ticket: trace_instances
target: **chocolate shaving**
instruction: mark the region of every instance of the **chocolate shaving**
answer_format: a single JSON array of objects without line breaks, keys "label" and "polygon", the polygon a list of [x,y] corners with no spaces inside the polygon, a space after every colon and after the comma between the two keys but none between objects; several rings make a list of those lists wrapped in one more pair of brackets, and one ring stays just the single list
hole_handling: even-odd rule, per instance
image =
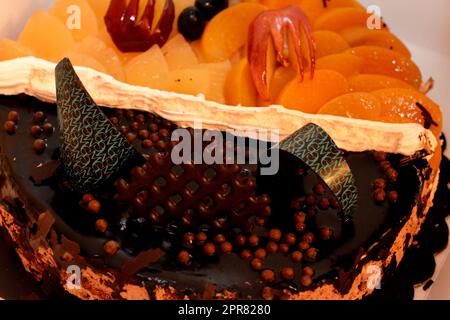
[{"label": "chocolate shaving", "polygon": [[204,290],[202,295],[202,299],[205,300],[211,300],[215,297],[216,293],[216,287],[213,283],[209,282],[208,281],[205,285]]},{"label": "chocolate shaving", "polygon": [[400,167],[404,167],[409,165],[418,160],[423,159],[429,155],[429,154],[426,150],[423,150],[416,152],[414,155],[410,156],[403,157],[403,158],[399,160],[399,165]]},{"label": "chocolate shaving", "polygon": [[422,115],[424,119],[424,126],[426,129],[430,129],[432,125],[438,127],[438,125],[433,119],[430,113],[429,112],[421,103],[417,102],[416,103],[417,107],[421,110]]},{"label": "chocolate shaving", "polygon": [[122,269],[122,275],[125,277],[129,277],[134,275],[141,270],[151,264],[158,262],[165,254],[162,250],[158,248],[159,249],[153,249],[141,252],[134,259],[127,261],[124,265]]},{"label": "chocolate shaving", "polygon": [[38,248],[41,243],[41,242],[46,241],[45,240],[53,225],[55,221],[53,215],[48,212],[43,212],[45,213],[40,214],[36,223],[37,227],[37,230],[35,234],[31,237],[30,242],[31,247],[35,250]]}]

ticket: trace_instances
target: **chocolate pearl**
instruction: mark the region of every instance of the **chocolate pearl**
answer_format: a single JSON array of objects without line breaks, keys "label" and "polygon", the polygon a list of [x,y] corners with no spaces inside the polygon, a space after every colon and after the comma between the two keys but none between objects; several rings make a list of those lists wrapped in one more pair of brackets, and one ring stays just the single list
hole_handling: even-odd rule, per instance
[{"label": "chocolate pearl", "polygon": [[232,252],[233,248],[232,244],[231,243],[226,241],[226,242],[221,243],[220,245],[220,249],[222,253],[228,254]]},{"label": "chocolate pearl", "polygon": [[267,255],[266,250],[262,249],[263,248],[258,248],[254,253],[254,257],[259,259],[263,260],[265,259]]},{"label": "chocolate pearl", "polygon": [[130,129],[135,132],[138,131],[140,126],[139,123],[135,122],[134,122],[130,125]]},{"label": "chocolate pearl", "polygon": [[303,268],[301,272],[302,275],[305,276],[313,277],[315,273],[314,269],[310,266],[307,266]]},{"label": "chocolate pearl", "polygon": [[315,261],[317,257],[317,249],[313,248],[308,248],[310,249],[307,249],[305,253],[305,257],[310,261]]},{"label": "chocolate pearl", "polygon": [[297,246],[299,250],[303,252],[309,249],[310,247],[309,243],[305,241],[301,241],[298,245],[299,246]]},{"label": "chocolate pearl", "polygon": [[200,245],[203,245],[206,241],[208,238],[206,234],[207,233],[201,232],[197,234],[195,238],[196,238],[196,243]]},{"label": "chocolate pearl", "polygon": [[151,149],[153,146],[153,142],[151,140],[147,139],[142,142],[142,147],[146,149]]},{"label": "chocolate pearl", "polygon": [[269,269],[266,269],[261,272],[261,277],[263,280],[264,281],[269,282],[273,282],[275,279],[275,272],[273,270]]},{"label": "chocolate pearl", "polygon": [[53,134],[54,130],[54,128],[52,124],[48,122],[46,123],[42,126],[42,127],[45,134],[49,135]]},{"label": "chocolate pearl", "polygon": [[190,259],[190,255],[187,251],[183,250],[178,254],[177,259],[177,261],[180,263],[184,265],[187,265],[189,263]]},{"label": "chocolate pearl", "polygon": [[270,240],[276,242],[280,241],[282,234],[280,230],[278,229],[271,229],[269,232],[269,236]]},{"label": "chocolate pearl", "polygon": [[142,114],[140,114],[136,116],[136,121],[141,124],[145,123],[146,119],[144,115]]},{"label": "chocolate pearl", "polygon": [[319,195],[323,195],[326,191],[325,186],[321,183],[320,183],[316,185],[314,189],[314,192]]},{"label": "chocolate pearl", "polygon": [[304,235],[303,234],[302,241],[308,242],[306,243],[310,244],[313,243],[315,239],[314,234],[310,232],[309,232]]},{"label": "chocolate pearl", "polygon": [[331,199],[330,200],[330,206],[335,209],[340,207],[340,205],[337,199],[333,198]]},{"label": "chocolate pearl", "polygon": [[265,225],[267,221],[266,219],[257,217],[256,219],[255,217],[255,225],[259,226],[263,226]]},{"label": "chocolate pearl", "polygon": [[119,119],[116,117],[110,117],[109,119],[111,123],[115,126],[119,124]]},{"label": "chocolate pearl", "polygon": [[291,205],[290,205],[292,209],[296,210],[300,210],[302,208],[303,204],[303,200],[300,198],[296,198],[291,201]]},{"label": "chocolate pearl", "polygon": [[389,201],[392,203],[396,203],[398,201],[399,195],[397,191],[389,191],[388,194]]},{"label": "chocolate pearl", "polygon": [[143,129],[141,130],[140,130],[138,134],[140,139],[144,140],[148,139],[148,138],[150,134],[148,130]]},{"label": "chocolate pearl", "polygon": [[116,109],[115,111],[115,115],[119,118],[123,117],[124,113],[122,109]]},{"label": "chocolate pearl", "polygon": [[220,244],[226,241],[226,240],[225,236],[221,234],[217,234],[214,238],[214,241],[216,244]]},{"label": "chocolate pearl", "polygon": [[246,249],[244,250],[240,253],[240,257],[244,260],[250,260],[248,259],[252,258],[252,254],[250,250]]},{"label": "chocolate pearl", "polygon": [[135,115],[134,111],[132,110],[127,110],[126,112],[126,116],[128,119],[133,120]]},{"label": "chocolate pearl", "polygon": [[378,189],[385,189],[386,187],[386,180],[381,178],[377,179],[376,179],[373,186],[375,190]]},{"label": "chocolate pearl", "polygon": [[301,224],[305,223],[306,219],[306,214],[305,214],[301,212],[300,213],[296,213],[294,216],[294,221],[298,224],[300,223]]},{"label": "chocolate pearl", "polygon": [[324,227],[320,229],[320,238],[325,241],[327,241],[331,239],[333,235],[333,230],[331,228],[327,227]]},{"label": "chocolate pearl", "polygon": [[16,125],[19,121],[19,115],[17,111],[11,111],[8,113],[7,120],[9,121],[13,121]]},{"label": "chocolate pearl", "polygon": [[304,275],[305,276],[302,276],[300,280],[300,284],[304,287],[308,287],[311,286],[312,282],[312,278],[308,276]]},{"label": "chocolate pearl", "polygon": [[248,237],[248,241],[249,245],[253,247],[258,245],[259,243],[259,237],[256,235],[253,234]]},{"label": "chocolate pearl", "polygon": [[392,169],[389,169],[386,173],[387,176],[390,181],[395,182],[397,181],[398,177],[398,173],[395,169],[391,168]]},{"label": "chocolate pearl", "polygon": [[149,139],[154,143],[156,143],[160,140],[158,135],[153,133],[153,134],[150,135]]},{"label": "chocolate pearl", "polygon": [[171,128],[172,126],[172,122],[168,121],[169,120],[164,120],[162,124],[163,127],[167,128]]},{"label": "chocolate pearl", "polygon": [[38,154],[42,154],[45,150],[47,146],[45,141],[42,139],[35,139],[33,143],[33,147],[34,151]]},{"label": "chocolate pearl", "polygon": [[132,142],[136,141],[137,137],[136,134],[132,133],[127,133],[126,135],[126,139],[131,143],[134,143]]},{"label": "chocolate pearl", "polygon": [[105,233],[108,227],[108,224],[106,220],[102,219],[98,219],[95,224],[95,226],[96,230],[102,233]]},{"label": "chocolate pearl", "polygon": [[392,166],[390,162],[388,161],[384,161],[380,163],[380,168],[383,172],[387,172]]},{"label": "chocolate pearl", "polygon": [[382,162],[386,160],[387,158],[387,153],[383,152],[379,152],[377,151],[372,155],[374,155],[374,159],[378,162]]},{"label": "chocolate pearl", "polygon": [[384,190],[382,189],[378,189],[373,192],[373,197],[375,201],[375,202],[379,203],[383,203],[384,202],[386,198],[386,194]]},{"label": "chocolate pearl", "polygon": [[301,262],[302,258],[303,258],[303,254],[299,251],[294,251],[293,253],[292,251],[291,258],[293,262],[297,263]]},{"label": "chocolate pearl", "polygon": [[43,130],[39,125],[35,125],[30,128],[30,134],[34,137],[38,137],[43,131]]},{"label": "chocolate pearl", "polygon": [[196,237],[195,236],[193,233],[189,232],[183,235],[183,244],[187,246],[192,246]]},{"label": "chocolate pearl", "polygon": [[299,176],[304,176],[306,172],[306,170],[304,168],[300,167],[296,169],[295,174]]},{"label": "chocolate pearl", "polygon": [[316,209],[312,208],[308,208],[306,211],[306,213],[308,217],[312,217],[316,216],[317,212]]},{"label": "chocolate pearl", "polygon": [[4,128],[5,132],[11,135],[15,133],[16,129],[16,125],[14,121],[9,120],[4,123]]},{"label": "chocolate pearl", "polygon": [[44,113],[45,112],[40,111],[36,111],[38,112],[35,112],[33,116],[33,120],[35,123],[39,123],[44,121],[46,117]]},{"label": "chocolate pearl", "polygon": [[295,277],[295,272],[293,268],[291,267],[283,267],[280,273],[281,278],[288,281],[292,281]]},{"label": "chocolate pearl", "polygon": [[170,131],[164,128],[159,131],[159,136],[163,138],[168,138],[170,134],[169,132]]},{"label": "chocolate pearl", "polygon": [[101,205],[99,201],[95,200],[91,200],[88,204],[87,207],[88,211],[92,213],[96,214],[100,213],[101,209]]},{"label": "chocolate pearl", "polygon": [[262,269],[263,268],[263,264],[262,260],[257,258],[253,258],[251,261],[251,267],[252,269],[257,271]]},{"label": "chocolate pearl", "polygon": [[273,289],[269,287],[264,287],[261,292],[261,296],[264,300],[269,301],[273,300],[274,298],[274,296]]},{"label": "chocolate pearl", "polygon": [[235,240],[235,244],[239,246],[243,246],[245,245],[247,240],[245,236],[242,234],[240,234],[236,236]]},{"label": "chocolate pearl", "polygon": [[276,253],[278,250],[278,246],[275,242],[271,241],[269,241],[266,246],[266,251],[269,253]]},{"label": "chocolate pearl", "polygon": [[291,245],[295,244],[296,240],[297,240],[295,234],[291,233],[287,233],[284,238],[285,243],[288,243],[286,244]]},{"label": "chocolate pearl", "polygon": [[149,125],[149,127],[150,131],[154,133],[158,132],[159,128],[157,124],[153,123]]},{"label": "chocolate pearl", "polygon": [[278,250],[279,252],[283,254],[287,254],[289,252],[290,246],[288,244],[284,243],[283,243],[279,245]]},{"label": "chocolate pearl", "polygon": [[119,127],[119,131],[124,135],[126,135],[129,131],[127,127],[123,125]]},{"label": "chocolate pearl", "polygon": [[213,256],[215,254],[216,248],[214,244],[212,243],[206,243],[203,247],[203,251],[204,255],[209,256]]},{"label": "chocolate pearl", "polygon": [[317,202],[317,200],[315,196],[313,195],[308,195],[305,200],[305,201],[308,206],[314,206]]},{"label": "chocolate pearl", "polygon": [[105,243],[103,247],[105,253],[109,255],[114,255],[118,250],[118,243],[112,240],[110,240]]},{"label": "chocolate pearl", "polygon": [[87,204],[93,200],[95,200],[95,197],[91,194],[84,194],[82,198],[82,202],[86,204]]},{"label": "chocolate pearl", "polygon": [[304,223],[297,223],[295,226],[296,231],[299,232],[304,232],[306,229],[306,224]]},{"label": "chocolate pearl", "polygon": [[323,210],[327,210],[329,208],[330,204],[330,203],[329,199],[325,198],[322,198],[319,202],[319,207]]},{"label": "chocolate pearl", "polygon": [[161,140],[159,140],[156,144],[156,148],[161,151],[164,151],[167,147],[167,143]]}]

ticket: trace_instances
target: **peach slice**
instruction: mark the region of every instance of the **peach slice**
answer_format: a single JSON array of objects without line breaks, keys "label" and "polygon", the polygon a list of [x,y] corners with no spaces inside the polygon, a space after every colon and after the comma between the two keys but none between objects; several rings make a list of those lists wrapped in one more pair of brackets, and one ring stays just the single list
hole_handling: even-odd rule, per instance
[{"label": "peach slice", "polygon": [[174,70],[186,68],[193,66],[198,64],[198,59],[189,43],[187,42],[181,34],[177,34],[177,35],[167,42],[161,49],[165,57],[170,70]]},{"label": "peach slice", "polygon": [[75,43],[71,33],[59,19],[49,13],[41,11],[36,11],[28,21],[25,27],[19,37],[19,44],[23,46],[27,47],[35,53],[37,57],[56,62],[64,57],[64,53],[71,51]]},{"label": "peach slice", "polygon": [[372,94],[379,98],[383,108],[382,115],[382,121],[393,123],[419,123],[422,125],[426,124],[425,122],[424,111],[416,104],[418,103],[424,107],[431,117],[432,121],[436,124],[430,126],[430,130],[437,136],[439,136],[442,130],[442,113],[439,106],[429,98],[417,90],[401,88],[389,88],[372,92]]},{"label": "peach slice", "polygon": [[338,32],[341,30],[349,28],[355,26],[366,26],[368,17],[371,16],[363,10],[359,8],[338,8],[326,12],[316,19],[314,23],[314,30],[326,30]]},{"label": "peach slice", "polygon": [[256,106],[257,102],[257,93],[251,76],[249,67],[247,59],[243,58],[237,63],[233,65],[227,77],[225,87],[225,99],[227,104],[232,105],[252,106]]},{"label": "peach slice", "polygon": [[290,67],[285,67],[281,66],[277,68],[273,74],[272,79],[270,85],[270,99],[271,101],[275,101],[276,97],[278,97],[282,90],[291,80],[295,78],[297,74],[294,68]]},{"label": "peach slice", "polygon": [[320,108],[317,114],[326,114],[366,120],[379,121],[382,110],[382,107],[379,98],[372,94],[368,93],[364,93],[351,93],[340,96],[333,99]]},{"label": "peach slice", "polygon": [[[98,31],[98,26],[97,17],[90,5],[86,0],[58,0],[53,6],[50,11],[50,13],[62,21],[62,22],[71,33],[73,37],[76,41],[81,41],[85,37],[89,35],[95,35]],[[77,8],[78,12],[69,10],[72,8]],[[75,23],[78,18],[79,26]],[[78,13],[80,17],[75,16]]]},{"label": "peach slice", "polygon": [[221,103],[225,103],[225,84],[229,73],[231,69],[231,64],[228,60],[223,62],[213,63],[209,63],[199,64],[191,68],[197,70],[205,70],[209,72],[210,76],[209,84],[208,88],[204,93],[207,100],[213,101]]},{"label": "peach slice", "polygon": [[382,75],[370,74],[360,74],[349,79],[350,91],[355,92],[369,92],[387,88],[413,88],[412,86],[405,82],[401,80],[394,78]]},{"label": "peach slice", "polygon": [[0,43],[0,61],[8,60],[18,58],[20,57],[33,56],[34,54],[32,50],[22,45],[15,41],[13,41],[7,38],[4,38]]},{"label": "peach slice", "polygon": [[106,72],[115,78],[122,81],[125,80],[125,77],[123,69],[122,62],[120,58],[113,49],[108,47],[105,43],[96,37],[88,36],[75,46],[75,51],[81,54],[88,55],[94,58],[98,61],[102,63],[106,69]]},{"label": "peach slice", "polygon": [[330,70],[317,70],[313,79],[305,77],[303,81],[298,77],[292,80],[285,86],[276,100],[276,103],[285,106],[286,108],[293,109],[308,113],[317,113],[321,106],[330,100],[349,91],[348,87],[348,83],[345,77],[336,71]]},{"label": "peach slice", "polygon": [[130,60],[125,66],[125,76],[127,82],[134,85],[145,86],[156,89],[165,90],[169,87],[167,78],[169,70],[167,63],[161,50],[158,45],[155,45],[145,52],[138,55]]},{"label": "peach slice", "polygon": [[313,38],[316,45],[316,58],[320,58],[329,55],[343,52],[350,48],[350,47],[346,40],[342,36],[337,33],[331,31],[324,30],[320,31],[313,32]]},{"label": "peach slice", "polygon": [[371,30],[366,27],[355,27],[343,30],[340,33],[343,38],[353,47],[358,46],[377,46],[389,49],[401,53],[407,57],[411,59],[411,53],[404,43],[388,30]]},{"label": "peach slice", "polygon": [[171,71],[168,75],[168,91],[171,91],[184,94],[197,95],[202,94],[204,95],[208,91],[211,79],[211,72],[205,68],[199,68],[195,69],[182,69]]},{"label": "peach slice", "polygon": [[227,60],[247,42],[249,25],[258,15],[268,8],[260,4],[252,3],[241,3],[224,10],[213,18],[208,24],[201,39],[201,46],[204,53],[210,61],[220,61]]},{"label": "peach slice", "polygon": [[105,66],[96,59],[93,57],[89,55],[80,53],[73,51],[65,53],[65,57],[69,58],[71,62],[74,66],[78,66],[87,67],[98,71],[103,73],[107,73],[107,70]]},{"label": "peach slice", "polygon": [[347,53],[340,53],[326,56],[321,58],[316,61],[316,70],[323,69],[334,70],[340,73],[346,77],[351,77],[356,75],[360,73],[364,66],[365,62],[363,58]]},{"label": "peach slice", "polygon": [[396,78],[406,82],[417,88],[419,88],[422,82],[422,76],[420,71],[416,64],[402,54],[388,49],[374,46],[362,46],[360,47],[356,47],[349,50],[350,53],[363,58],[365,62],[362,73],[380,74]]}]

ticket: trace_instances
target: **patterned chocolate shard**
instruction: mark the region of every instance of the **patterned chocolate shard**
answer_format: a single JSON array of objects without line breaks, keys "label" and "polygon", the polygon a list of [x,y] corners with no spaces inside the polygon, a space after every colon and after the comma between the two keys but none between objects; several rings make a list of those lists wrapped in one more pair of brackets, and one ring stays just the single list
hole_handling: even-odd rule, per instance
[{"label": "patterned chocolate shard", "polygon": [[62,164],[66,175],[75,189],[85,192],[97,189],[114,177],[126,164],[137,157],[142,157],[135,149],[110,122],[85,89],[77,75],[70,61],[66,58],[56,66],[56,90],[61,143],[60,147]]},{"label": "patterned chocolate shard", "polygon": [[353,174],[342,152],[336,145],[329,135],[320,127],[311,123],[302,128],[285,140],[280,143],[280,149],[285,151],[295,156],[312,169],[327,185],[334,194],[336,198],[339,202],[344,215],[344,220],[348,222],[356,209],[358,201],[358,192]]}]

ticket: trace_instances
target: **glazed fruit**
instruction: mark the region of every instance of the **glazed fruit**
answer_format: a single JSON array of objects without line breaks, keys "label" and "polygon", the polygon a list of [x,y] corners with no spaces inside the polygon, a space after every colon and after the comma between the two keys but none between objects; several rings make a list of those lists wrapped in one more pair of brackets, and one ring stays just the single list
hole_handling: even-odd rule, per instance
[{"label": "glazed fruit", "polygon": [[379,74],[396,78],[406,82],[417,88],[419,88],[422,82],[422,76],[420,70],[414,62],[400,53],[384,48],[373,46],[362,46],[353,48],[348,51],[352,54],[356,55],[364,59],[365,63],[363,68],[362,73]]},{"label": "glazed fruit", "polygon": [[361,74],[353,77],[349,79],[349,83],[350,91],[355,92],[369,92],[382,89],[389,88],[412,88],[411,85],[401,80],[387,76],[374,74]]},{"label": "glazed fruit", "polygon": [[199,62],[192,48],[182,35],[177,34],[164,45],[161,50],[168,64],[169,70],[174,70],[178,69],[187,68],[197,65]]},{"label": "glazed fruit", "polygon": [[313,79],[307,77],[302,81],[297,77],[288,83],[282,91],[276,100],[276,102],[290,109],[293,109],[308,113],[317,113],[321,106],[330,100],[338,96],[348,93],[348,83],[345,77],[336,71],[328,70],[317,70]]},{"label": "glazed fruit", "polygon": [[313,37],[316,47],[316,58],[320,58],[328,55],[340,53],[345,51],[350,48],[350,47],[346,40],[342,36],[337,33],[332,31],[323,30],[319,31],[313,32]]},{"label": "glazed fruit", "polygon": [[231,63],[228,61],[222,61],[224,62],[212,63],[207,63],[199,64],[192,69],[199,70],[203,70],[209,74],[209,78],[208,87],[204,92],[205,98],[212,101],[216,101],[220,103],[225,103],[225,86],[226,80],[231,68]]},{"label": "glazed fruit", "polygon": [[97,17],[97,21],[99,26],[103,24],[103,20],[108,8],[110,4],[110,0],[86,0],[88,4],[89,4],[95,15]]},{"label": "glazed fruit", "polygon": [[[25,27],[19,37],[19,42],[22,46],[27,47],[35,53],[37,57],[55,62],[64,57],[64,53],[72,50],[75,43],[72,34],[60,20],[54,16],[46,12],[40,11],[36,11],[28,21]],[[49,30],[51,30],[51,37],[49,37]]]},{"label": "glazed fruit", "polygon": [[248,36],[248,29],[251,22],[261,13],[268,8],[264,6],[256,3],[241,3],[224,10],[214,17],[208,24],[201,39],[201,48],[207,58],[211,61],[222,61],[230,58],[236,52],[246,44]]},{"label": "glazed fruit", "polygon": [[4,38],[0,43],[0,61],[1,61],[18,58],[20,57],[33,56],[34,54],[32,50],[18,43],[7,38]]},{"label": "glazed fruit", "polygon": [[354,55],[347,53],[341,53],[337,54],[330,55],[317,59],[316,64],[316,70],[325,69],[334,70],[340,73],[346,77],[351,77],[356,75],[360,73],[364,66],[364,59]]},{"label": "glazed fruit", "polygon": [[355,26],[366,26],[367,20],[369,16],[364,10],[357,8],[338,8],[326,12],[321,15],[314,23],[314,30],[326,30],[338,32],[341,30],[349,28]]},{"label": "glazed fruit", "polygon": [[210,20],[216,15],[220,12],[228,7],[228,0],[196,0],[195,2],[195,6],[199,9],[204,19],[208,21]]},{"label": "glazed fruit", "polygon": [[272,78],[269,89],[270,88],[269,92],[270,96],[270,101],[273,103],[283,89],[290,81],[296,77],[296,72],[293,68],[281,66],[277,68],[273,74]]},{"label": "glazed fruit", "polygon": [[253,84],[247,59],[243,58],[238,63],[234,64],[229,73],[226,80],[225,89],[225,93],[226,103],[230,105],[255,106],[257,105],[257,94],[256,89]]},{"label": "glazed fruit", "polygon": [[64,56],[70,59],[73,64],[77,66],[87,67],[96,70],[100,72],[107,73],[107,70],[105,66],[96,59],[89,55],[83,54],[73,51],[71,52],[66,52]]},{"label": "glazed fruit", "polygon": [[188,7],[182,11],[178,19],[178,31],[183,35],[185,39],[191,41],[199,39],[202,35],[205,28],[205,21],[199,9],[195,7]]}]

